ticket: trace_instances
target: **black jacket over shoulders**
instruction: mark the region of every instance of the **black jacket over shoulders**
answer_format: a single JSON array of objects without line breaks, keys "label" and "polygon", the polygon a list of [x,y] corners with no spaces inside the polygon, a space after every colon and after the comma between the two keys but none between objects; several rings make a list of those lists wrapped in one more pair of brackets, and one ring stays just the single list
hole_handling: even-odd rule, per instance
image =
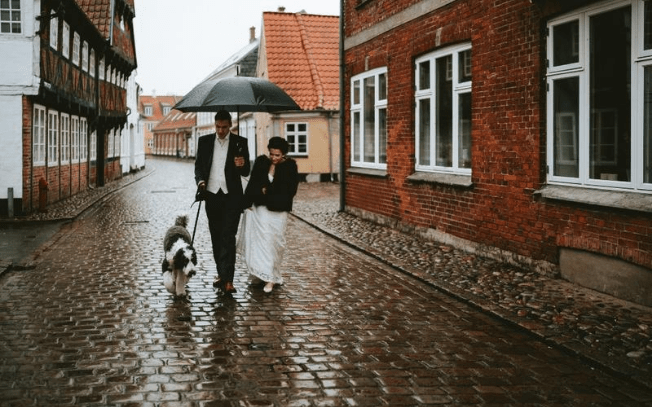
[{"label": "black jacket over shoulders", "polygon": [[[272,163],[270,158],[265,155],[262,155],[256,158],[245,193],[245,207],[249,207],[253,204],[266,206],[270,211],[291,211],[292,207],[293,199],[297,192],[299,180],[297,165],[293,159],[287,158],[281,163],[276,165],[273,181],[270,183],[268,176],[269,170]],[[266,194],[262,193],[263,186],[267,188]]]}]

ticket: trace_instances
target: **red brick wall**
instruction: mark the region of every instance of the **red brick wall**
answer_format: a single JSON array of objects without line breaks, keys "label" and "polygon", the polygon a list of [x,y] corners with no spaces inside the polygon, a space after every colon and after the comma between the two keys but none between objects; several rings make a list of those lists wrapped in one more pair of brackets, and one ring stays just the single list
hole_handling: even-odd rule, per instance
[{"label": "red brick wall", "polygon": [[[414,225],[433,229],[530,258],[558,264],[558,247],[571,247],[609,255],[652,268],[652,220],[639,214],[578,207],[565,204],[538,201],[533,193],[546,182],[545,85],[545,24],[540,6],[527,0],[490,1],[486,0],[463,1],[459,0],[346,51],[345,95],[350,95],[350,78],[373,68],[388,67],[388,114],[387,179],[349,173],[347,177],[346,204]],[[472,118],[472,188],[451,187],[439,184],[410,182],[405,178],[414,173],[414,59],[426,53],[462,42],[471,42],[473,63]],[[346,2],[345,19],[347,36],[360,32],[379,19],[374,10],[400,9],[418,0],[372,1],[368,6],[355,8],[356,2]],[[350,167],[350,114],[344,114],[346,125],[345,163]],[[346,112],[351,108],[348,96],[345,100]]]}]

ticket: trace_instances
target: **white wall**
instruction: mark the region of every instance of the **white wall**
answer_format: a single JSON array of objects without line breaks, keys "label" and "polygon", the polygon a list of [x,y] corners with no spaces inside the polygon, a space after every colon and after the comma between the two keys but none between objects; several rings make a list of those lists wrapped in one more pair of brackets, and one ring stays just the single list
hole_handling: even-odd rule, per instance
[{"label": "white wall", "polygon": [[21,34],[0,34],[0,95],[7,94],[34,94],[38,93],[39,80],[38,76],[39,68],[39,38],[35,33],[38,29],[38,24],[35,17],[40,11],[40,0],[21,0],[20,4],[21,10]]},{"label": "white wall", "polygon": [[14,198],[22,198],[22,184],[23,186],[22,171],[23,167],[22,162],[22,98],[20,95],[12,96],[0,96],[0,141],[1,145],[0,152],[0,199],[7,199],[7,192],[9,187],[13,188],[13,192]]}]

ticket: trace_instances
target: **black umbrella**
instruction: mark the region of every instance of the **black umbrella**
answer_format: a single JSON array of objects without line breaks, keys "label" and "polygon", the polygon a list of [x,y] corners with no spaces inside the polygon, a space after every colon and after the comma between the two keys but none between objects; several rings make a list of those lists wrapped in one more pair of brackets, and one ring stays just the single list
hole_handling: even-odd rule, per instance
[{"label": "black umbrella", "polygon": [[289,110],[300,110],[300,108],[292,98],[282,89],[273,83],[263,78],[239,76],[206,80],[197,85],[176,104],[173,108],[185,112],[206,112],[222,110],[233,112],[275,112]]}]

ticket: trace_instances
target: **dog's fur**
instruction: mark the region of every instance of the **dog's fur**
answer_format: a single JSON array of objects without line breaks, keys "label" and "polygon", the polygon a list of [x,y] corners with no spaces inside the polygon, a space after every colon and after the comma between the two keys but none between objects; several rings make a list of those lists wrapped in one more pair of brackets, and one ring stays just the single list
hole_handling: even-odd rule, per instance
[{"label": "dog's fur", "polygon": [[165,288],[171,293],[182,298],[186,295],[185,286],[188,281],[196,272],[197,258],[195,249],[191,245],[191,237],[187,229],[188,219],[187,215],[181,215],[176,218],[175,225],[169,228],[166,233],[163,242],[165,257],[162,263],[163,279]]}]

